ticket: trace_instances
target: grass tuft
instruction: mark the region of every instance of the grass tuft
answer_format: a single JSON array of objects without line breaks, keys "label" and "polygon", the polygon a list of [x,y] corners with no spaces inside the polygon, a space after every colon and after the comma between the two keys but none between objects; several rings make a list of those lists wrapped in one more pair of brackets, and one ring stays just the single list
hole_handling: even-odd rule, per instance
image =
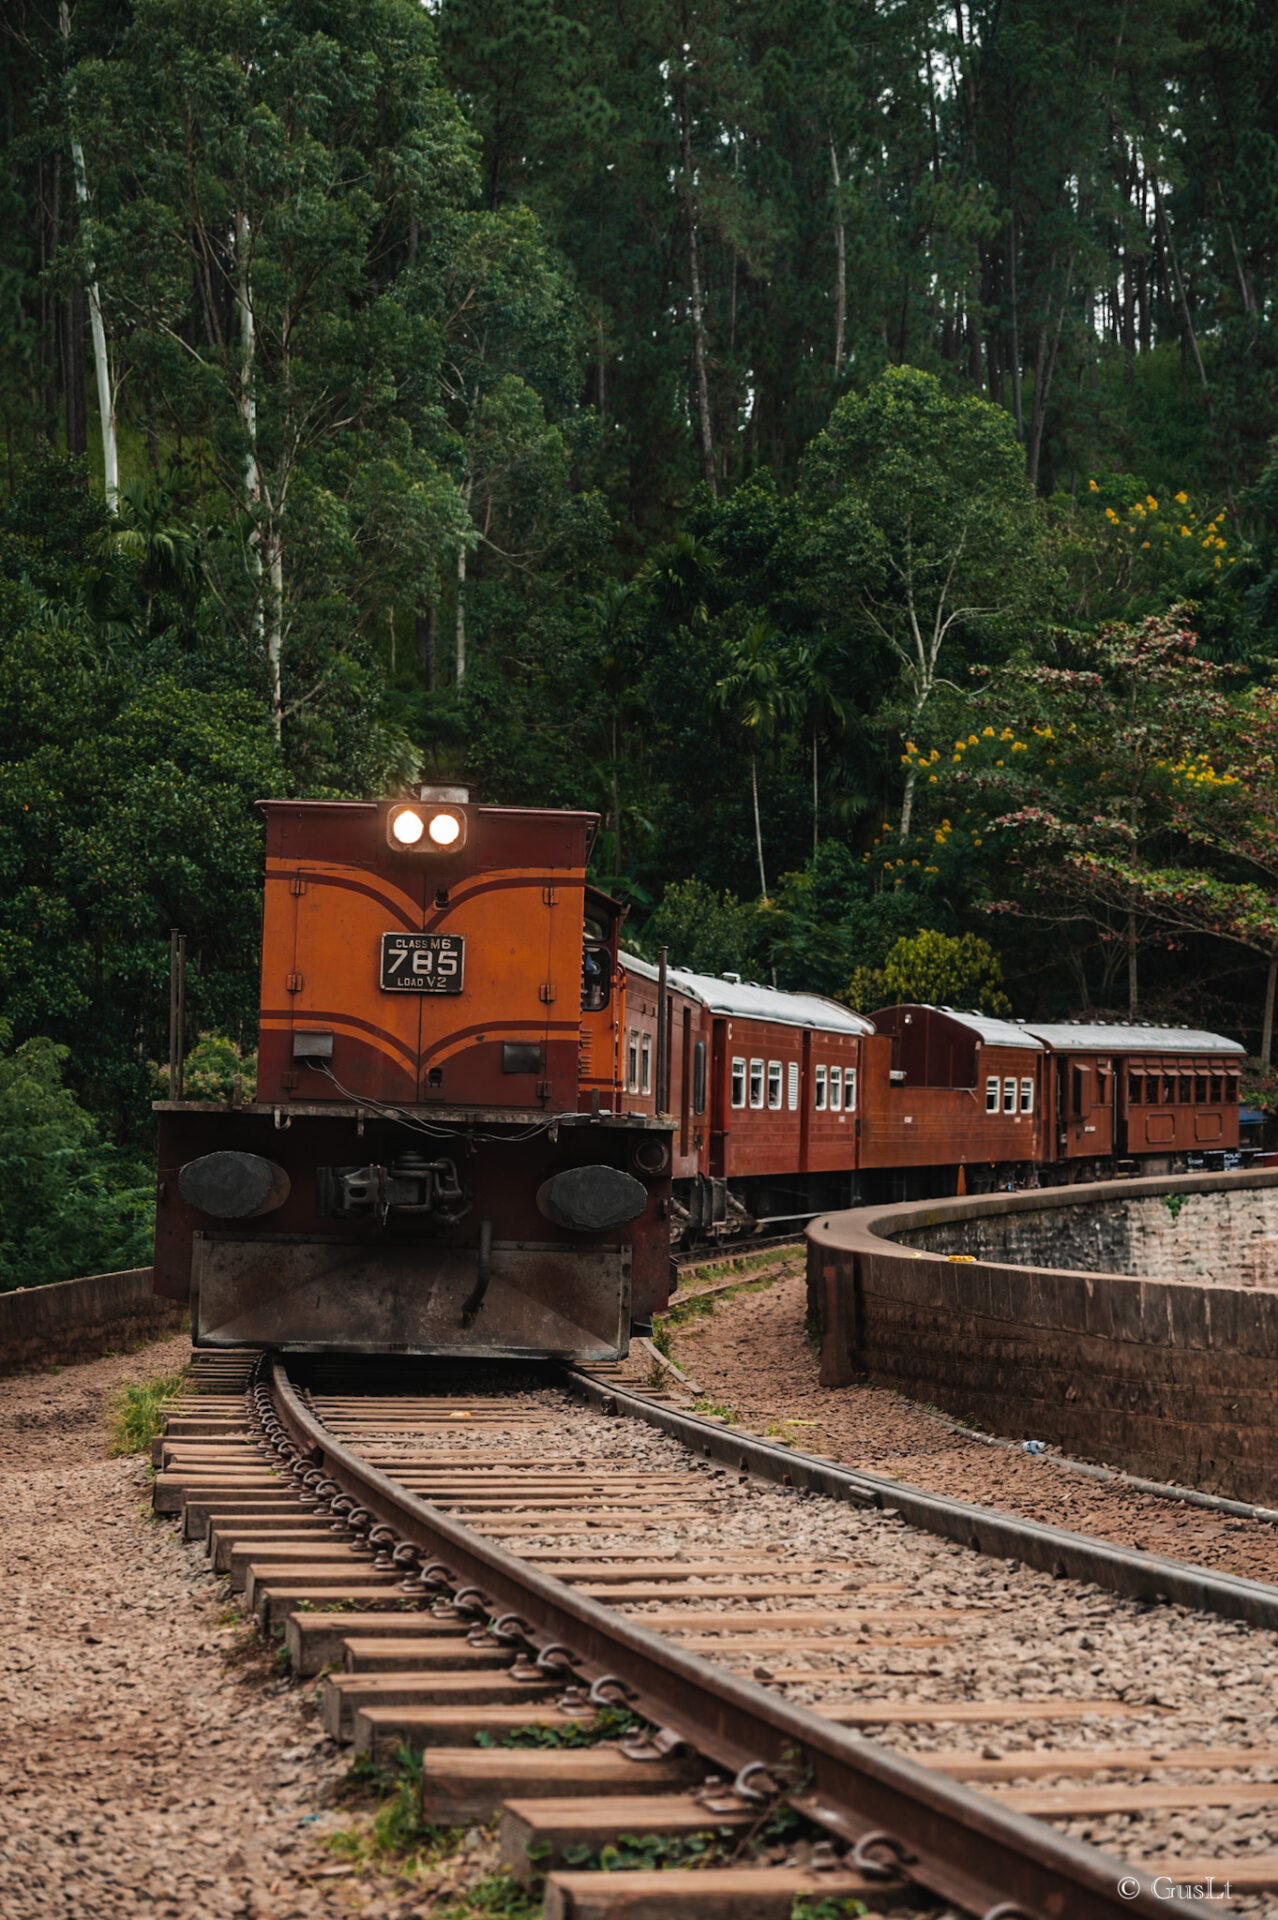
[{"label": "grass tuft", "polygon": [[177,1395],[187,1371],[183,1369],[175,1373],[155,1376],[144,1382],[123,1384],[113,1399],[110,1418],[112,1437],[111,1456],[119,1456],[145,1451],[162,1429],[170,1401]]}]

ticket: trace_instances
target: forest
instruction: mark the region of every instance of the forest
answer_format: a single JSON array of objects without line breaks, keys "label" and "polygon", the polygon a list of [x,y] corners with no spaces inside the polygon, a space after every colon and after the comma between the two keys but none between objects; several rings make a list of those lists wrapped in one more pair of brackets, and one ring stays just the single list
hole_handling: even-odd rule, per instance
[{"label": "forest", "polygon": [[464,779],[482,800],[595,810],[594,878],[629,906],[625,940],[641,952],[876,1006],[894,997],[1213,1027],[1245,1042],[1252,1100],[1278,1105],[1271,1067],[1278,946],[1278,14],[1262,0],[1053,5],[1032,0],[10,0],[0,20],[0,1166],[24,1205],[0,1236],[0,1289],[147,1259],[151,1101],[164,1091],[170,929],[188,936],[191,1091],[251,1084],[262,846],[257,797],[394,793],[419,776]]}]

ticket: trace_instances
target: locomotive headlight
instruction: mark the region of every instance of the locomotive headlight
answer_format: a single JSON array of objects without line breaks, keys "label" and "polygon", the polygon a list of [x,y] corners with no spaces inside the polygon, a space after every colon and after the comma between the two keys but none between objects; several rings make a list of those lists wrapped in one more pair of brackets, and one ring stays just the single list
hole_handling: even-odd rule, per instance
[{"label": "locomotive headlight", "polygon": [[412,807],[402,807],[392,811],[388,821],[389,832],[393,843],[405,849],[417,846],[426,830],[426,822],[421,813]]},{"label": "locomotive headlight", "polygon": [[462,822],[460,816],[452,812],[437,812],[430,817],[427,827],[427,831],[432,842],[441,849],[451,849],[457,845],[462,835]]},{"label": "locomotive headlight", "polygon": [[455,856],[464,848],[468,835],[468,815],[465,805],[441,804],[429,795],[416,802],[402,802],[391,805],[385,815],[385,830],[388,845],[394,850],[419,856]]}]

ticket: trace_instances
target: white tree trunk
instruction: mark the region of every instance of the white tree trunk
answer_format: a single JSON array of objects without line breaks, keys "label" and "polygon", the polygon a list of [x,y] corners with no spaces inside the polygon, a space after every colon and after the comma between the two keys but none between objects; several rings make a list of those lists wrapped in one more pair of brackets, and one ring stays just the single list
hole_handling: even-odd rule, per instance
[{"label": "white tree trunk", "polygon": [[1278,955],[1271,955],[1267,968],[1260,1055],[1261,1064],[1267,1069],[1271,1063],[1276,989],[1278,985]]},{"label": "white tree trunk", "polygon": [[284,626],[283,541],[277,525],[272,521],[267,530],[263,543],[266,561],[268,585],[266,600],[264,628],[272,725],[278,740],[282,730],[283,705],[282,690],[282,657]]},{"label": "white tree trunk", "polygon": [[841,180],[834,137],[830,132],[828,143],[835,202],[835,225],[834,229],[836,256],[834,369],[836,376],[840,374],[845,352],[846,315],[846,237],[840,193]]},{"label": "white tree trunk", "polygon": [[459,547],[457,562],[457,585],[455,637],[456,643],[456,658],[455,677],[456,683],[459,687],[464,683],[466,660],[465,596],[467,564],[467,548],[464,542]]},{"label": "white tree trunk", "polygon": [[[86,289],[89,308],[102,441],[105,502],[110,513],[118,512],[119,488],[118,456],[114,392],[103,316],[94,260],[90,253],[85,260]],[[83,214],[88,209],[89,197],[82,144],[73,130],[70,141],[77,198]],[[67,0],[62,0],[59,11],[60,31],[65,44],[70,39],[70,15]]]},{"label": "white tree trunk", "polygon": [[767,887],[762,838],[757,776],[757,755],[752,753],[751,758],[752,792],[757,855],[761,887],[761,897],[766,900],[767,896]]},{"label": "white tree trunk", "polygon": [[814,729],[812,740],[812,793],[813,815],[813,853],[817,853],[819,838],[819,770],[817,734]]}]

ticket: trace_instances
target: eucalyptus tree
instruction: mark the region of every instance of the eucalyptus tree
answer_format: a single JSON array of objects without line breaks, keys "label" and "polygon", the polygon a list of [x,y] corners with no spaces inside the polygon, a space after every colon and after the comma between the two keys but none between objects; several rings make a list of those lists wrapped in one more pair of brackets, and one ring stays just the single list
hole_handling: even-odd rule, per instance
[{"label": "eucalyptus tree", "polygon": [[310,709],[343,674],[360,635],[465,537],[465,507],[447,467],[452,449],[439,409],[440,330],[405,285],[421,236],[468,199],[475,182],[473,148],[455,102],[438,80],[429,16],[411,0],[374,0],[355,8],[336,0],[137,0],[113,57],[81,61],[73,77],[87,170],[96,195],[95,245],[105,308],[129,361],[132,405],[158,426],[199,493],[206,579],[257,659],[274,728]]}]

